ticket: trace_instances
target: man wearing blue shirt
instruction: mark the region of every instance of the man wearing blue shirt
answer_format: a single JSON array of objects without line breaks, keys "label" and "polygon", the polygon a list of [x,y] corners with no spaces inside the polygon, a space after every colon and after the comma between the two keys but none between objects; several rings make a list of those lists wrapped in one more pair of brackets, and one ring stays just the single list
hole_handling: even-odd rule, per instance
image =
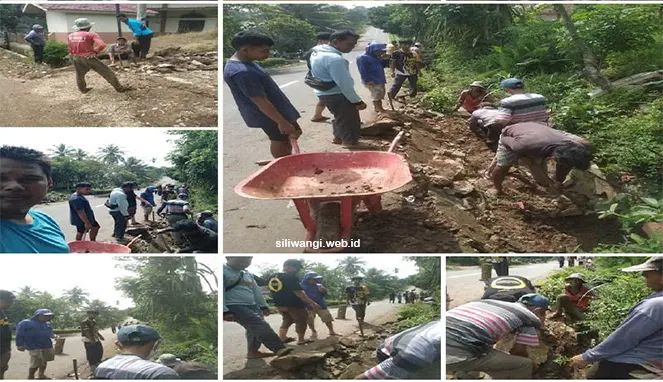
[{"label": "man wearing blue shirt", "polygon": [[153,31],[147,27],[144,21],[129,18],[125,13],[121,13],[116,16],[121,22],[126,24],[133,33],[134,36],[138,42],[139,47],[134,50],[135,57],[142,59],[145,59],[151,47],[151,40],[153,36]]},{"label": "man wearing blue shirt", "polygon": [[130,219],[128,198],[126,193],[133,189],[133,182],[123,182],[120,188],[113,189],[109,197],[107,206],[110,210],[109,212],[114,220],[114,231],[113,236],[118,244],[127,244],[128,242],[124,237],[127,225],[127,221]]},{"label": "man wearing blue shirt", "polygon": [[648,365],[660,363],[663,357],[663,256],[655,256],[642,264],[623,269],[624,272],[641,272],[647,284],[654,292],[638,303],[630,310],[627,317],[617,329],[598,345],[582,354],[574,356],[570,361],[571,365],[580,368],[585,368],[589,362],[594,363],[587,374],[587,379],[633,379],[630,373],[637,371],[648,372]]},{"label": "man wearing blue shirt", "polygon": [[43,200],[52,184],[51,174],[52,170],[50,160],[41,152],[23,147],[3,146],[0,149],[0,253],[70,253],[69,248],[65,240],[65,236],[58,224],[49,215],[31,208],[37,205]]},{"label": "man wearing blue shirt", "polygon": [[269,36],[253,31],[244,31],[233,36],[231,44],[236,51],[226,64],[224,68],[224,80],[230,89],[243,120],[249,128],[261,128],[269,138],[271,155],[275,158],[286,156],[292,153],[291,139],[298,139],[301,134],[301,129],[297,123],[300,114],[274,81],[256,61],[261,61],[267,59],[274,42]]},{"label": "man wearing blue shirt", "polygon": [[359,142],[361,123],[359,111],[368,108],[354,89],[354,81],[350,73],[348,61],[341,54],[351,52],[356,46],[360,36],[350,31],[342,31],[331,34],[329,44],[316,47],[311,56],[311,75],[320,81],[329,83],[333,82],[337,85],[328,90],[314,89],[316,95],[328,108],[334,116],[332,124],[334,137],[332,143],[341,144],[346,148],[361,148]]},{"label": "man wearing blue shirt", "polygon": [[153,210],[156,205],[154,198],[154,192],[158,189],[153,186],[148,186],[145,191],[140,194],[141,202],[141,207],[143,208],[145,221],[146,223],[150,221],[149,217]]},{"label": "man wearing blue shirt", "polygon": [[78,241],[82,240],[85,233],[89,232],[89,241],[95,241],[100,228],[89,202],[85,197],[85,195],[89,195],[92,189],[92,184],[85,182],[76,184],[76,190],[71,196],[69,200],[70,218],[71,224],[77,228],[76,240]]}]

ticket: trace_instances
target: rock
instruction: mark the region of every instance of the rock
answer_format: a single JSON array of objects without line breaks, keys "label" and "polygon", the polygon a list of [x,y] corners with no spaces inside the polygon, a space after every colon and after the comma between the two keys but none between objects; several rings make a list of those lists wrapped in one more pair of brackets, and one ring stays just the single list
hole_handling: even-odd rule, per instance
[{"label": "rock", "polygon": [[475,189],[474,185],[471,182],[467,181],[455,181],[453,187],[453,192],[455,195],[464,196],[468,195],[474,191]]},{"label": "rock", "polygon": [[465,166],[459,161],[447,158],[442,159],[435,159],[432,161],[436,168],[436,173],[445,178],[455,180],[453,181],[464,179],[465,175]]},{"label": "rock", "polygon": [[167,68],[171,69],[175,68],[175,65],[168,63],[162,63],[164,64],[159,64],[158,63],[157,68]]},{"label": "rock", "polygon": [[309,365],[321,362],[325,359],[325,353],[321,352],[297,352],[281,357],[276,358],[271,361],[270,365],[278,369],[286,371],[292,371],[297,370],[306,365]]},{"label": "rock", "polygon": [[332,379],[332,375],[327,371],[323,369],[320,367],[318,367],[315,371],[315,376],[320,379]]},{"label": "rock", "polygon": [[453,158],[463,159],[467,156],[466,155],[465,153],[458,150],[446,149],[442,149],[440,152],[442,155]]},{"label": "rock", "polygon": [[447,187],[448,187],[454,184],[452,180],[440,175],[431,175],[430,177],[429,175],[429,180],[430,184],[436,187],[442,188]]},{"label": "rock", "polygon": [[357,344],[355,340],[349,337],[342,337],[339,342],[343,345],[349,347],[353,348],[357,346]]},{"label": "rock", "polygon": [[351,380],[353,379],[360,374],[364,373],[365,371],[369,369],[370,368],[357,363],[353,363],[349,365],[348,366],[338,378],[338,379],[345,380]]},{"label": "rock", "polygon": [[206,65],[201,62],[196,60],[192,60],[191,63],[192,65],[199,66],[203,66]]}]

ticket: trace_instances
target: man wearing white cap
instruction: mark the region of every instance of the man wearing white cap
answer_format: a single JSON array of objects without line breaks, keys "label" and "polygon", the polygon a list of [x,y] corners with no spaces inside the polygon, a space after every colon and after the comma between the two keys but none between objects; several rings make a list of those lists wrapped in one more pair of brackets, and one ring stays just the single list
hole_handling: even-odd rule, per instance
[{"label": "man wearing white cap", "polygon": [[571,365],[580,368],[585,368],[589,362],[594,363],[587,375],[587,379],[632,379],[631,373],[635,371],[647,372],[654,370],[660,374],[660,365],[657,370],[653,365],[659,365],[663,362],[663,256],[655,256],[642,264],[622,269],[625,272],[641,272],[647,285],[654,292],[638,303],[630,310],[625,320],[619,325],[615,331],[599,344],[583,353],[575,356],[570,360]]},{"label": "man wearing white cap", "polygon": [[92,69],[99,74],[119,92],[124,92],[130,89],[122,86],[119,82],[113,71],[95,56],[105,49],[106,45],[98,34],[90,31],[94,24],[85,18],[75,19],[73,29],[76,31],[68,36],[68,48],[76,73],[76,80],[78,89],[83,93],[86,93],[92,89],[88,88],[85,79],[86,74]]},{"label": "man wearing white cap", "polygon": [[573,273],[565,279],[566,283],[564,294],[559,295],[556,300],[555,308],[556,312],[553,316],[553,318],[559,317],[563,314],[572,319],[579,320],[584,319],[584,312],[593,296],[589,289],[584,285],[586,282],[582,273]]}]

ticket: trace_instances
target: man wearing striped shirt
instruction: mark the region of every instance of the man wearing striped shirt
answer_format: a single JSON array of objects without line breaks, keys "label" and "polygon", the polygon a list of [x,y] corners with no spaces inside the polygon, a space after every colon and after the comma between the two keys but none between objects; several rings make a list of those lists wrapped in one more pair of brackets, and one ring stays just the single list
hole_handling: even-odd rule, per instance
[{"label": "man wearing striped shirt", "polygon": [[517,78],[509,78],[502,81],[499,86],[510,96],[500,101],[499,113],[495,121],[505,126],[522,122],[532,122],[547,123],[548,119],[544,96],[534,93],[527,93],[524,88],[525,86],[523,81]]},{"label": "man wearing striped shirt", "polygon": [[[484,372],[490,375],[492,379],[532,379],[532,362],[527,356],[527,346],[539,346],[537,331],[542,325],[541,317],[545,317],[545,311],[549,309],[548,300],[544,296],[532,293],[522,296],[516,303],[494,300],[483,300],[471,302],[452,309],[446,313],[447,327],[446,363],[448,372]],[[515,335],[515,344],[508,354],[492,348],[498,341]]]},{"label": "man wearing striped shirt", "polygon": [[354,379],[441,379],[441,347],[442,321],[435,321],[409,329],[386,339],[377,351],[377,357],[380,364],[359,375]]}]

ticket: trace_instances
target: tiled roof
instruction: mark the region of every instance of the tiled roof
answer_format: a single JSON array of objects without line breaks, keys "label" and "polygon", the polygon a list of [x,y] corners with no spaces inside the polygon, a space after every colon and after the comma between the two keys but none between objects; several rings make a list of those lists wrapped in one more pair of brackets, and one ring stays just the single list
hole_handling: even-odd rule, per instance
[{"label": "tiled roof", "polygon": [[[101,12],[116,13],[116,4],[77,4],[73,3],[67,4],[48,4],[42,3],[34,5],[49,11],[53,10],[72,11],[78,11]],[[120,12],[131,13],[135,14],[137,10],[137,5],[120,4]],[[158,12],[148,9],[147,14],[157,14]]]}]

